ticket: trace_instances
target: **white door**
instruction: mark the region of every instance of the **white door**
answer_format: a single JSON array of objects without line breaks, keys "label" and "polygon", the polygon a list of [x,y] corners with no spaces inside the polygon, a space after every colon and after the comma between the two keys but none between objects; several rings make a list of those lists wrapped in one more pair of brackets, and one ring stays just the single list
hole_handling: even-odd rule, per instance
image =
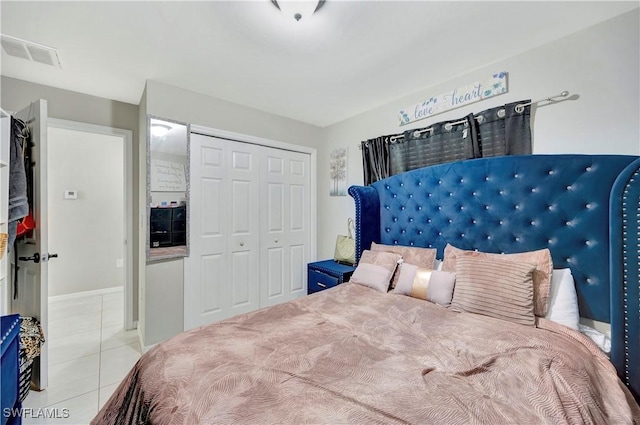
[{"label": "white door", "polygon": [[190,154],[191,192],[189,211],[191,224],[190,257],[185,260],[185,278],[184,293],[185,329],[213,322],[257,309],[259,305],[259,277],[258,273],[259,237],[259,184],[257,167],[259,167],[258,146],[231,141],[192,133]]},{"label": "white door", "polygon": [[307,291],[307,281],[306,266],[310,259],[310,177],[310,156],[306,154],[278,149],[261,147],[261,218],[260,259],[261,271],[260,306],[264,307],[292,300],[305,295]]},{"label": "white door", "polygon": [[[50,255],[48,250],[47,231],[47,119],[47,100],[39,100],[13,115],[26,122],[31,133],[31,157],[33,164],[33,210],[36,226],[32,236],[16,244],[19,257],[18,268],[17,297],[12,299],[11,310],[23,316],[32,316],[39,320],[46,338],[48,331],[48,290],[47,267]],[[39,389],[47,388],[48,353],[46,342],[42,348],[40,357],[34,361],[32,372],[32,380]]]}]

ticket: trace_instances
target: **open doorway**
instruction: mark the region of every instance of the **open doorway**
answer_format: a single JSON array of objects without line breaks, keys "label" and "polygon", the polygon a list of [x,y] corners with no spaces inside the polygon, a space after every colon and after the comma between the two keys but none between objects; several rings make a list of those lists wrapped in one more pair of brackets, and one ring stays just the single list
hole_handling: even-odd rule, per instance
[{"label": "open doorway", "polygon": [[122,326],[126,329],[133,329],[133,284],[131,239],[132,231],[131,159],[132,149],[132,136],[130,131],[63,120],[49,119],[48,130],[48,165],[49,169],[47,195],[49,207],[48,236],[58,256],[49,266],[49,297],[54,300],[87,295],[122,294]]}]

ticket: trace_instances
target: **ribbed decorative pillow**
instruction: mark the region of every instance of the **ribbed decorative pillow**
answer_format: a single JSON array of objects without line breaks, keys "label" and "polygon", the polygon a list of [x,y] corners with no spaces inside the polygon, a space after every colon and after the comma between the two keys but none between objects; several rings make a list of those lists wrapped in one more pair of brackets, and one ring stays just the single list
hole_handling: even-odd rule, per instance
[{"label": "ribbed decorative pillow", "polygon": [[456,281],[451,308],[493,317],[524,325],[535,326],[535,317],[533,311],[533,288],[532,273],[537,268],[535,264],[506,261],[497,259],[462,256],[457,259],[456,272]]},{"label": "ribbed decorative pillow", "polygon": [[[435,248],[427,248],[413,247],[398,245],[390,245],[378,244],[372,242],[371,247],[371,251],[378,252],[391,252],[401,255],[405,264],[410,264],[427,269],[434,269],[434,265],[437,251]],[[391,288],[395,288],[397,284],[399,276],[399,269],[397,269],[393,276],[391,284]]]},{"label": "ribbed decorative pillow", "polygon": [[549,249],[543,249],[535,251],[509,254],[501,254],[462,250],[451,245],[447,244],[445,248],[443,265],[442,270],[447,271],[456,271],[456,261],[462,256],[472,256],[482,258],[487,258],[496,259],[513,262],[520,262],[536,264],[537,266],[533,275],[534,301],[534,315],[541,317],[545,317],[547,310],[553,267],[553,263]]}]

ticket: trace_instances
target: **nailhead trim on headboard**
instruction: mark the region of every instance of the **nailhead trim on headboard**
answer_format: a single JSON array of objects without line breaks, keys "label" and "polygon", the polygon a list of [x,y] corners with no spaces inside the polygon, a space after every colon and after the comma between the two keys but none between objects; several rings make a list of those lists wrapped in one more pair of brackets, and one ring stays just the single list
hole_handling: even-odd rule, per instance
[{"label": "nailhead trim on headboard", "polygon": [[[623,248],[623,293],[624,325],[624,382],[629,387],[631,383],[631,379],[629,365],[630,360],[629,343],[629,291],[629,277],[630,267],[635,259],[637,268],[640,263],[640,204],[636,202],[636,210],[635,219],[636,235],[638,242],[637,250],[638,254],[638,258],[630,259],[627,249]],[[629,218],[630,214],[629,207],[630,203],[633,210],[633,199],[630,199],[629,191],[636,178],[640,178],[640,171],[636,171],[628,181],[623,192],[622,203],[622,237],[623,247],[626,247],[630,244],[629,233]],[[640,316],[640,290],[639,292],[639,298],[636,305],[638,306]]]}]

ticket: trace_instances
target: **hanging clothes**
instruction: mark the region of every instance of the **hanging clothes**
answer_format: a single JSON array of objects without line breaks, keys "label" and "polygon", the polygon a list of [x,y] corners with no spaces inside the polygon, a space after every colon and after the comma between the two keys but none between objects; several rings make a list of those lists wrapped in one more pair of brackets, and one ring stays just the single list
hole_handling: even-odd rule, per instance
[{"label": "hanging clothes", "polygon": [[11,116],[10,154],[9,171],[9,186],[8,235],[8,246],[11,251],[15,240],[18,221],[25,217],[29,214],[29,205],[27,192],[28,188],[27,176],[25,170],[25,151],[28,141],[28,130],[25,123]]}]

